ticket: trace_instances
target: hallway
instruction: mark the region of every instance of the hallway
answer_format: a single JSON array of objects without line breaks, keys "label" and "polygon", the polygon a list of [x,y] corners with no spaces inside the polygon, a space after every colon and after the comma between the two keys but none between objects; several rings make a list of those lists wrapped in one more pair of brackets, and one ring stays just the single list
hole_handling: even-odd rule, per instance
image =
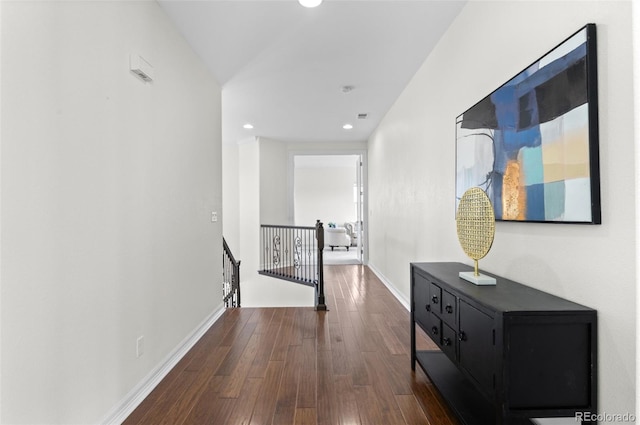
[{"label": "hallway", "polygon": [[324,265],[353,265],[360,264],[357,251],[358,247],[350,247],[349,251],[342,247],[337,248],[332,251],[329,247],[325,247],[323,254]]},{"label": "hallway", "polygon": [[[253,308],[229,309],[127,419],[124,425],[143,424],[389,424],[415,424],[448,425],[457,423],[429,381],[418,367],[414,375],[410,367],[409,314],[367,267],[355,264],[325,267],[325,281],[328,312],[317,312],[310,308]],[[421,349],[436,348],[427,338],[419,334],[418,345]]]}]

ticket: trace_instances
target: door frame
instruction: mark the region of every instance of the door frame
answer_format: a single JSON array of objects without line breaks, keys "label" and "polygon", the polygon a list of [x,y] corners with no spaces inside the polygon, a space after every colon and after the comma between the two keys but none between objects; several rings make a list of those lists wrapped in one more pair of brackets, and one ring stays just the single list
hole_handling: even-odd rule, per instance
[{"label": "door frame", "polygon": [[368,215],[368,180],[367,153],[366,149],[347,149],[343,150],[329,149],[316,149],[312,150],[295,150],[289,151],[287,179],[288,203],[288,220],[292,225],[295,219],[294,198],[294,181],[295,165],[294,161],[296,156],[360,156],[362,164],[362,184],[363,190],[361,210],[362,212],[360,231],[359,249],[361,250],[359,256],[363,265],[368,264]]}]

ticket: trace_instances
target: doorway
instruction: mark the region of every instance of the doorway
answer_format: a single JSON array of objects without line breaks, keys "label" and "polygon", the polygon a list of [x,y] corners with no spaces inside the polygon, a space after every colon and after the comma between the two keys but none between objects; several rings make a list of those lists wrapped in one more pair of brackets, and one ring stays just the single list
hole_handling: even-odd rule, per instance
[{"label": "doorway", "polygon": [[292,154],[291,215],[296,226],[313,226],[318,218],[323,222],[325,230],[325,243],[324,258],[325,264],[364,264],[366,247],[365,239],[364,206],[366,198],[365,181],[365,159],[363,153],[345,154]]}]

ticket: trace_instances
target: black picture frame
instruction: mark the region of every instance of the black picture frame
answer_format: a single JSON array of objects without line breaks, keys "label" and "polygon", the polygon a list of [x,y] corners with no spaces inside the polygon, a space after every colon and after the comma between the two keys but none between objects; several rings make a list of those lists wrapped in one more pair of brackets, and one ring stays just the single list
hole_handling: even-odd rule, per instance
[{"label": "black picture frame", "polygon": [[456,118],[456,206],[466,190],[471,187],[481,187],[491,199],[498,221],[601,224],[598,111],[597,58],[596,24],[587,24],[567,38],[518,74],[461,114]]}]

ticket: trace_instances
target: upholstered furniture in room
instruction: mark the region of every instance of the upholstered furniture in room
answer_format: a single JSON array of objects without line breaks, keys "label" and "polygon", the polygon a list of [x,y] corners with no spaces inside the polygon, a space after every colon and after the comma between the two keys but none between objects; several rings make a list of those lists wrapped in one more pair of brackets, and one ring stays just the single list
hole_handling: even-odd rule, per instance
[{"label": "upholstered furniture in room", "polygon": [[345,222],[344,225],[347,234],[350,238],[351,242],[351,246],[357,246],[357,237],[356,224],[352,222]]},{"label": "upholstered furniture in room", "polygon": [[348,251],[351,244],[351,239],[344,227],[329,227],[325,229],[325,246],[331,247],[332,252],[335,247],[339,247],[344,246]]}]

